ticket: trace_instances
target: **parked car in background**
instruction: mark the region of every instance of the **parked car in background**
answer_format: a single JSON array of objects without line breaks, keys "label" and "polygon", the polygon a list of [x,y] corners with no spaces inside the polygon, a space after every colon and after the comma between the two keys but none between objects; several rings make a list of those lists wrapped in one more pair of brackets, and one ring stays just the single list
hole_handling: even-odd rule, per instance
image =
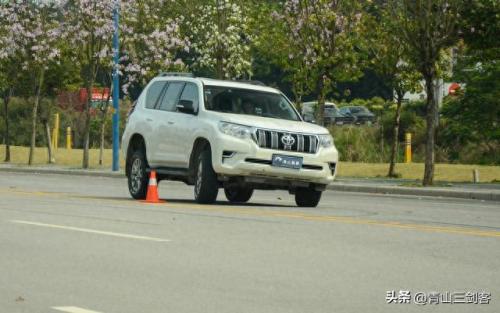
[{"label": "parked car in background", "polygon": [[[337,107],[335,103],[330,102],[326,102],[324,112],[324,126],[335,125],[339,125],[350,124],[354,122],[356,118],[341,113]],[[317,107],[317,101],[303,103],[302,110],[302,115],[305,121],[309,122],[316,123],[315,119],[315,115]]]},{"label": "parked car in background", "polygon": [[374,123],[376,118],[375,114],[374,114],[365,107],[361,106],[348,106],[340,108],[340,113],[344,115],[349,117],[354,118],[354,124],[360,125],[363,124],[370,124]]}]

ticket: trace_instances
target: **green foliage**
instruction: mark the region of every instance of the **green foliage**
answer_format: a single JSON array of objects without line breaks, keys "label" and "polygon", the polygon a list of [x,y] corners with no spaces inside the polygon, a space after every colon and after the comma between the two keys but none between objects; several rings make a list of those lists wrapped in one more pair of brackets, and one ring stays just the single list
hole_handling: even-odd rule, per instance
[{"label": "green foliage", "polygon": [[359,162],[368,162],[372,163],[385,162],[385,157],[388,151],[388,147],[380,144],[380,130],[378,126],[374,127],[364,126],[344,126],[340,127],[332,127],[330,131],[334,137],[335,143],[342,161]]},{"label": "green foliage", "polygon": [[[10,99],[9,108],[9,113],[10,141],[12,145],[16,145],[29,146],[31,138],[31,125],[32,103],[32,99],[18,98],[14,97]],[[39,122],[36,140],[39,145],[45,142],[43,129],[41,124]],[[0,133],[3,134],[5,130],[5,123],[4,118],[1,118],[0,121]],[[3,102],[0,99],[1,105],[3,109]],[[2,135],[1,140],[3,144],[4,139]],[[2,117],[3,117],[3,110],[2,111]]]},{"label": "green foliage", "polygon": [[[466,86],[465,92],[460,92],[456,97],[451,97],[445,101],[442,113],[445,126],[441,134],[442,139],[452,142],[454,147],[468,146],[467,154],[473,152],[472,146],[476,146],[479,153],[474,153],[482,163],[494,162],[498,163],[500,152],[500,127],[499,123],[500,119],[500,64],[496,61],[492,61],[477,65],[474,69],[470,69],[461,75]],[[452,157],[456,160],[463,160],[472,159],[465,155],[458,153],[454,153]]]},{"label": "green foliage", "polygon": [[393,7],[380,5],[376,2],[370,6],[370,12],[364,20],[363,29],[367,42],[369,57],[368,66],[384,79],[385,83],[396,93],[396,97],[402,99],[404,93],[409,91],[413,92],[418,91],[420,84],[421,76],[416,70],[414,64],[411,63],[411,52],[409,42],[403,39],[400,33],[398,22],[392,14]]},{"label": "green foliage", "polygon": [[498,37],[500,32],[500,2],[497,0],[470,0],[468,1],[463,1],[462,5],[460,9],[461,15],[462,31],[462,35],[467,45],[476,50],[485,57],[495,56],[498,57],[500,41]]}]

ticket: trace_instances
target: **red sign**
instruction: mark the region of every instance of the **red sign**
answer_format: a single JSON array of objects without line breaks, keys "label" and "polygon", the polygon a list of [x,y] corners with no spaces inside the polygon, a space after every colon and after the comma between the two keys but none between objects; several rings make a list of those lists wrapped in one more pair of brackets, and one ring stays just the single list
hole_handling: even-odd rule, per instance
[{"label": "red sign", "polygon": [[449,94],[452,95],[456,94],[457,91],[460,90],[460,85],[457,83],[452,83],[449,88]]},{"label": "red sign", "polygon": [[[110,89],[108,88],[93,88],[92,91],[92,101],[106,101],[110,95]],[[80,101],[84,104],[87,100],[88,95],[87,93],[87,89],[81,87],[80,92]]]}]

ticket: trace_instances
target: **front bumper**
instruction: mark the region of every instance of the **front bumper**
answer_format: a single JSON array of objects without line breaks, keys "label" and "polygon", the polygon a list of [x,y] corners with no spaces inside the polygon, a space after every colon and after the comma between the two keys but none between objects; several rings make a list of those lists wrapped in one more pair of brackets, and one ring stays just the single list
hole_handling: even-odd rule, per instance
[{"label": "front bumper", "polygon": [[[302,182],[326,185],[332,182],[335,178],[338,160],[338,152],[334,146],[327,148],[319,148],[316,153],[303,153],[263,148],[259,147],[255,142],[250,139],[240,139],[225,135],[221,135],[217,143],[212,148],[212,161],[215,172],[220,176],[229,176],[258,177],[284,181],[291,181]],[[271,162],[273,154],[303,157],[303,165],[301,169],[291,169],[271,166]]]}]

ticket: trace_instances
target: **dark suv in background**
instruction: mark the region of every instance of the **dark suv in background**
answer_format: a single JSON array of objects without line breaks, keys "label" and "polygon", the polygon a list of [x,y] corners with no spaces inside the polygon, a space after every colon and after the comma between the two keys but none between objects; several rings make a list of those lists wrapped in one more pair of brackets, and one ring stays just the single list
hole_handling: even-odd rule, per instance
[{"label": "dark suv in background", "polygon": [[[335,104],[331,102],[326,102],[324,112],[324,126],[337,125],[352,124],[355,120],[354,116],[349,116],[341,113]],[[315,115],[317,108],[317,101],[303,103],[302,108],[302,114],[305,121],[315,123]]]},{"label": "dark suv in background", "polygon": [[370,124],[374,123],[376,119],[375,114],[374,114],[365,107],[361,106],[348,106],[340,108],[340,113],[344,115],[354,119],[354,123],[359,125],[364,124]]}]

